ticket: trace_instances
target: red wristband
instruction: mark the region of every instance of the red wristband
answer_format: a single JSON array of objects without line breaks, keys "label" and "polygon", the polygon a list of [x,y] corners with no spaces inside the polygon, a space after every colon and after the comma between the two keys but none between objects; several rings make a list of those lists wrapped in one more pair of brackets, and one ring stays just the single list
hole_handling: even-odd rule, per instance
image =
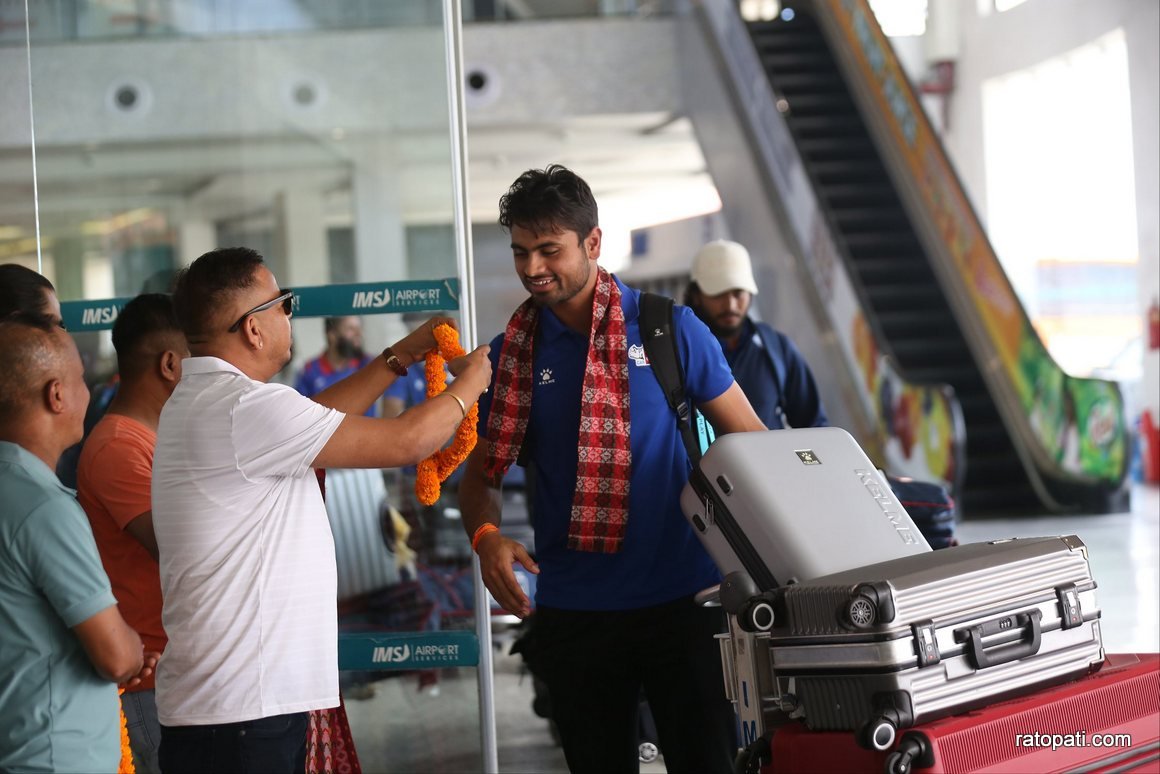
[{"label": "red wristband", "polygon": [[477,552],[478,543],[482,538],[483,536],[492,532],[499,532],[499,527],[494,524],[489,522],[484,522],[474,533],[471,543],[473,552]]}]

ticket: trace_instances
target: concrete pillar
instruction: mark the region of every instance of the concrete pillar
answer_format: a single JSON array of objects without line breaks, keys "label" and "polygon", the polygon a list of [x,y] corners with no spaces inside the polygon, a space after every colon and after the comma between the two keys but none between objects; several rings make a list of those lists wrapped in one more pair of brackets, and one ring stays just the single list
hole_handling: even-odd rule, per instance
[{"label": "concrete pillar", "polygon": [[53,280],[58,297],[62,300],[73,300],[90,298],[84,286],[84,237],[66,236],[53,239],[51,248],[55,273]]},{"label": "concrete pillar", "polygon": [[[275,197],[275,223],[271,255],[267,257],[271,268],[282,287],[316,286],[329,284],[329,266],[322,194],[316,187],[302,185],[280,191]],[[294,374],[306,360],[316,356],[326,345],[322,321],[317,318],[308,318],[294,322],[294,359],[291,365]]]},{"label": "concrete pillar", "polygon": [[[352,144],[351,151],[354,164],[353,194],[355,263],[357,282],[409,280],[407,264],[405,229],[400,180],[399,160],[385,142],[372,141],[361,145]],[[407,329],[398,314],[364,316],[364,341],[369,352],[392,344],[404,335]]]},{"label": "concrete pillar", "polygon": [[184,267],[189,265],[201,255],[216,248],[216,231],[214,223],[210,220],[194,218],[181,220],[177,227],[177,263],[179,267]]}]

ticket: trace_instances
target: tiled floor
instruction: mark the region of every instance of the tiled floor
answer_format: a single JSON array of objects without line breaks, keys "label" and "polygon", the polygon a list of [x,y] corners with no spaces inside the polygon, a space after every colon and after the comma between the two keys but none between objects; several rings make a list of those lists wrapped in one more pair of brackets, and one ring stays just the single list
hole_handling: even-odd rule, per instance
[{"label": "tiled floor", "polygon": [[[1132,512],[1107,515],[966,521],[958,526],[961,542],[1055,534],[1077,534],[1087,544],[1094,575],[1100,585],[1098,596],[1103,610],[1102,631],[1107,652],[1160,652],[1160,492],[1155,485],[1134,488]],[[419,690],[416,675],[406,675],[379,682],[375,698],[347,704],[364,772],[480,772],[477,675],[472,669],[442,674],[437,694]],[[546,721],[535,716],[531,708],[532,692],[530,679],[521,673],[519,659],[506,655],[507,643],[501,635],[498,644],[495,681],[500,770],[504,772],[567,772],[561,751],[552,741]],[[642,772],[664,772],[663,760],[642,767]]]}]

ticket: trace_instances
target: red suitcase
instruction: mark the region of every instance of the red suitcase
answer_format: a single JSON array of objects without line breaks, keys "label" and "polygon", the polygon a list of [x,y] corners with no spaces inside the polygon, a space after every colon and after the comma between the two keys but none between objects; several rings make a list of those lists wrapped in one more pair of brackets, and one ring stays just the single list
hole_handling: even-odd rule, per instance
[{"label": "red suitcase", "polygon": [[819,772],[888,772],[892,774],[961,774],[975,772],[1044,774],[1050,772],[1160,772],[1160,654],[1108,655],[1102,670],[1081,679],[978,710],[916,726],[900,736],[893,751],[881,752],[862,749],[849,732],[811,732],[801,723],[790,723],[775,730],[771,745],[771,763],[761,769],[762,774],[815,774]]}]

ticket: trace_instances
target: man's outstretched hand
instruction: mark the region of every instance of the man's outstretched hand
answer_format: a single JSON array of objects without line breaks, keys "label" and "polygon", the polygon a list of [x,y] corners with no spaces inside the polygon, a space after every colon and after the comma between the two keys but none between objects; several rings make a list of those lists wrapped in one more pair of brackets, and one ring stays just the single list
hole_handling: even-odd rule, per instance
[{"label": "man's outstretched hand", "polygon": [[524,545],[514,540],[505,537],[497,531],[482,535],[476,548],[480,559],[481,572],[484,583],[495,599],[504,610],[522,619],[531,613],[531,602],[520,586],[513,570],[513,564],[517,562],[530,572],[538,574],[539,569],[528,553]]}]

